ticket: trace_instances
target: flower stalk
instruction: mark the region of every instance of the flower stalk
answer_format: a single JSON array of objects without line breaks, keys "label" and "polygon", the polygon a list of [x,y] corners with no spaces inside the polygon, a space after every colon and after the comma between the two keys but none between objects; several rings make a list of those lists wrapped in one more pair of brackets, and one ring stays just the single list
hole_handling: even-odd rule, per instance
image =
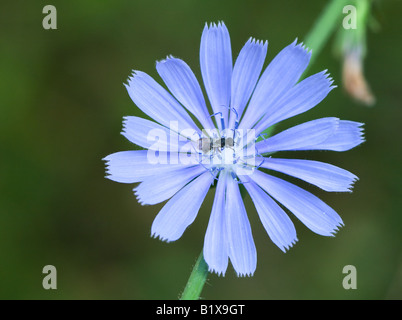
[{"label": "flower stalk", "polygon": [[203,257],[203,253],[201,252],[194,266],[188,281],[184,290],[179,300],[198,300],[199,298],[208,275],[208,267]]}]

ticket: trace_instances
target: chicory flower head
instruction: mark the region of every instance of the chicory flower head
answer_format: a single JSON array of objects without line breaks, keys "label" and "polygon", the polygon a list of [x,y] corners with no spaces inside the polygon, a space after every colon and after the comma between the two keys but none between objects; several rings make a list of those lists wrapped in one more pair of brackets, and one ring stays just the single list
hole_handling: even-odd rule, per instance
[{"label": "chicory flower head", "polygon": [[145,149],[119,152],[106,156],[108,179],[124,183],[141,183],[133,190],[142,205],[152,205],[168,200],[154,220],[151,232],[153,236],[168,242],[177,240],[194,220],[211,186],[216,184],[215,196],[204,242],[203,254],[210,271],[224,275],[227,269],[229,258],[238,276],[252,275],[256,269],[257,255],[250,225],[240,191],[241,185],[249,193],[264,227],[272,241],[284,252],[297,242],[296,229],[284,209],[286,208],[315,233],[331,237],[343,223],[339,215],[320,199],[300,187],[267,173],[273,170],[298,178],[327,191],[348,192],[357,178],[354,174],[333,165],[312,160],[275,158],[269,155],[279,151],[318,150],[347,151],[363,142],[361,123],[330,117],[318,119],[297,125],[270,137],[265,137],[262,133],[266,128],[311,109],[323,100],[334,87],[325,70],[298,82],[309,62],[312,53],[296,41],[284,48],[262,72],[268,43],[250,38],[241,50],[233,67],[230,36],[223,22],[217,24],[206,24],[201,37],[200,58],[201,74],[211,109],[209,110],[200,85],[190,67],[180,59],[169,56],[155,65],[169,92],[143,71],[133,71],[126,87],[133,102],[154,121],[132,116],[125,117],[123,134],[128,140]]}]

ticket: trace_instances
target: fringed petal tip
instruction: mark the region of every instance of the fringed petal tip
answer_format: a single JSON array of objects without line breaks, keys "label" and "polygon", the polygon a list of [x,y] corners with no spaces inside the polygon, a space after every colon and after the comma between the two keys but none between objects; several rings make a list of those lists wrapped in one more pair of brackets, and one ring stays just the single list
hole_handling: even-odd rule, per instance
[{"label": "fringed petal tip", "polygon": [[142,198],[138,192],[138,190],[137,192],[138,186],[134,188],[133,191],[134,194],[137,200],[140,205],[144,206],[148,205]]},{"label": "fringed petal tip", "polygon": [[340,120],[337,128],[333,135],[329,139],[324,142],[329,147],[328,150],[339,151],[347,151],[365,142],[363,123],[353,121],[345,120]]},{"label": "fringed petal tip", "polygon": [[113,170],[112,165],[111,165],[109,160],[101,159],[105,161],[106,161],[105,164],[105,174],[106,172],[105,178],[113,181],[116,181],[116,177],[114,177],[112,170]]},{"label": "fringed petal tip", "polygon": [[331,76],[327,69],[320,72],[320,73],[324,75],[326,80],[328,81],[329,87],[332,91],[332,89],[337,87],[337,85],[331,85],[334,83],[334,79]]},{"label": "fringed petal tip", "polygon": [[152,238],[168,243],[176,240],[177,239],[171,240],[161,235],[151,231],[151,238]]},{"label": "fringed petal tip", "polygon": [[286,253],[298,242],[298,238],[295,238],[291,243],[286,246],[277,246],[285,253]]},{"label": "fringed petal tip", "polygon": [[353,175],[353,177],[352,177],[350,182],[348,186],[347,185],[347,190],[344,192],[347,192],[352,193],[353,191],[353,190],[355,183],[360,179],[357,176]]},{"label": "fringed petal tip", "polygon": [[208,270],[210,273],[214,273],[218,276],[220,277],[224,277],[226,272],[226,268],[225,270],[214,269],[216,268],[210,267],[208,264]]},{"label": "fringed petal tip", "polygon": [[131,72],[131,73],[130,77],[129,75],[126,81],[128,83],[123,83],[126,88],[128,89],[132,87],[132,86],[136,84],[137,85],[142,82],[137,82],[138,80],[142,81],[141,80],[148,82],[150,81],[148,80],[153,80],[148,74],[142,71],[133,69]]},{"label": "fringed petal tip", "polygon": [[102,159],[104,162],[105,160],[105,170],[106,176],[104,177],[108,178],[109,178],[109,177],[111,174],[111,165],[109,160]]},{"label": "fringed petal tip", "polygon": [[238,277],[251,277],[253,276],[255,271],[249,272],[248,273],[238,272],[236,271],[237,278]]},{"label": "fringed petal tip", "polygon": [[137,70],[132,70],[131,75],[126,79],[127,83],[123,83],[126,87],[127,88],[131,86],[131,84],[135,77],[142,76],[140,75],[144,72]]},{"label": "fringed petal tip", "polygon": [[301,42],[297,44],[298,40],[298,38],[296,38],[291,45],[292,45],[296,48],[298,48],[304,51],[305,52],[311,57],[312,51],[313,50],[308,47],[302,42]]},{"label": "fringed petal tip", "polygon": [[125,117],[123,117],[122,126],[122,132],[121,130],[120,134],[125,135],[127,131],[127,127],[128,121],[129,121],[127,116]]},{"label": "fringed petal tip", "polygon": [[100,160],[104,161],[105,170],[106,176],[105,174],[105,178],[110,179],[111,171],[110,173],[111,166],[110,161],[111,163],[110,159],[110,155],[109,155],[105,157]]},{"label": "fringed petal tip", "polygon": [[365,138],[364,133],[365,135],[364,128],[364,123],[358,123],[358,126],[361,140],[363,141],[361,142],[365,142]]},{"label": "fringed petal tip", "polygon": [[268,40],[259,40],[253,37],[250,37],[247,42],[248,43],[255,45],[262,46],[264,47],[268,46]]},{"label": "fringed petal tip", "polygon": [[167,55],[166,58],[159,60],[155,62],[156,65],[160,64],[164,64],[165,63],[169,60],[172,60],[179,59],[171,54],[169,55]]},{"label": "fringed petal tip", "polygon": [[205,23],[205,25],[204,29],[215,29],[223,27],[226,28],[226,26],[224,22],[222,21],[218,21],[218,23],[214,22],[210,22],[208,26],[208,22]]},{"label": "fringed petal tip", "polygon": [[344,225],[343,221],[340,221],[334,228],[330,233],[330,235],[328,236],[334,237],[335,237],[335,236],[342,227],[344,227]]},{"label": "fringed petal tip", "polygon": [[111,159],[113,154],[109,154],[109,155],[101,159],[103,161],[105,161],[105,165],[108,165]]},{"label": "fringed petal tip", "polygon": [[364,127],[364,123],[361,123],[352,121],[344,120],[344,127],[349,126],[351,127],[350,131],[351,135],[354,135],[354,139],[355,143],[353,147],[349,149],[351,149],[365,142],[365,136]]},{"label": "fringed petal tip", "polygon": [[326,69],[322,71],[317,73],[316,75],[323,76],[323,85],[324,83],[327,88],[328,86],[328,93],[333,89],[339,87],[336,85],[332,85],[334,82],[334,80],[331,75],[328,71],[328,69]]},{"label": "fringed petal tip", "polygon": [[129,141],[130,141],[129,135],[128,132],[129,130],[125,123],[123,123],[122,130],[120,133],[122,135]]}]

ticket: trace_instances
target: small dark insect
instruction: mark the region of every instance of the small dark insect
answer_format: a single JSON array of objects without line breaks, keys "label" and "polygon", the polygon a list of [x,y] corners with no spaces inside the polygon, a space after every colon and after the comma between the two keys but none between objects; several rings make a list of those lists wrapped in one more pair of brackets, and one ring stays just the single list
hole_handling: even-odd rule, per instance
[{"label": "small dark insect", "polygon": [[200,138],[198,141],[198,147],[200,151],[201,149],[203,153],[207,153],[211,151],[211,150],[221,152],[222,148],[229,147],[233,148],[234,144],[234,139],[230,137],[226,138],[222,137],[215,140],[211,138]]},{"label": "small dark insect", "polygon": [[198,148],[200,151],[201,149],[203,153],[208,153],[213,147],[213,143],[212,139],[208,138],[200,138],[198,141]]},{"label": "small dark insect", "polygon": [[[223,147],[225,147],[225,145],[229,147],[233,148],[234,144],[234,141],[232,137],[229,137],[227,138],[221,138],[221,144],[223,144],[222,148]],[[222,139],[223,139],[223,143],[222,140]]]}]

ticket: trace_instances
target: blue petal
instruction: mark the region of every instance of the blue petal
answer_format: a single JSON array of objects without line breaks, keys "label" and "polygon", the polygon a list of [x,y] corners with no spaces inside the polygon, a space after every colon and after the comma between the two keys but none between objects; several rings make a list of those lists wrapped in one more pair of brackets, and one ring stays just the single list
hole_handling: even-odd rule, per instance
[{"label": "blue petal", "polygon": [[289,118],[307,111],[320,103],[335,86],[332,86],[333,80],[324,71],[313,75],[303,80],[288,91],[270,110],[255,127],[256,135],[272,125]]},{"label": "blue petal", "polygon": [[281,207],[265,192],[252,181],[247,181],[244,185],[251,197],[259,215],[261,221],[271,240],[284,252],[295,244],[297,240],[296,231],[294,226],[291,220]]},{"label": "blue petal", "polygon": [[236,120],[239,122],[246,105],[247,104],[254,89],[261,72],[267,52],[268,43],[260,41],[250,38],[240,52],[233,69],[231,88],[231,107],[237,111],[235,112],[231,112],[229,124],[229,128],[234,128],[234,124]]},{"label": "blue petal", "polygon": [[132,116],[128,116],[124,118],[122,134],[131,142],[146,149],[165,151],[178,150],[186,144],[187,140],[185,141],[184,137],[180,137],[177,133],[172,131],[167,128],[156,123],[155,122],[138,117]]},{"label": "blue petal", "polygon": [[342,151],[346,151],[351,149],[359,145],[365,141],[363,134],[363,124],[361,123],[350,121],[345,120],[341,120],[335,131],[324,141],[314,146],[311,150],[321,150]]},{"label": "blue petal", "polygon": [[[230,103],[232,68],[232,58],[230,38],[229,33],[224,23],[221,22],[217,24],[211,24],[210,27],[206,24],[202,33],[200,49],[200,63],[201,71],[206,91],[210,101],[214,113],[221,112],[225,122],[225,126],[227,126],[227,117]],[[221,130],[220,116],[216,116],[218,126]]]},{"label": "blue petal", "polygon": [[269,194],[284,206],[290,210],[296,217],[315,233],[325,236],[333,236],[337,230],[343,223],[339,215],[331,208],[320,199],[308,192],[290,183],[278,178],[268,175],[256,169],[253,174],[248,177],[250,178]]},{"label": "blue petal", "polygon": [[359,178],[348,171],[330,164],[317,161],[296,159],[265,158],[265,159],[261,167],[281,172],[303,180],[317,186],[325,191],[336,192],[350,192],[354,182]]},{"label": "blue petal", "polygon": [[296,45],[296,41],[283,49],[272,61],[265,70],[258,82],[243,119],[240,124],[239,128],[244,129],[251,129],[258,120],[265,114],[271,113],[271,109],[282,96],[291,88],[295,85],[306,68],[309,62],[311,54],[302,44]]},{"label": "blue petal", "polygon": [[139,202],[143,205],[153,205],[164,201],[170,198],[180,190],[193,179],[206,171],[206,169],[199,165],[186,168],[181,168],[164,173],[158,175],[156,184],[154,175],[145,180],[134,189],[135,193]]},{"label": "blue petal", "polygon": [[227,175],[221,175],[218,181],[216,189],[214,201],[208,225],[207,230],[205,235],[203,252],[204,258],[208,266],[210,272],[214,272],[220,275],[224,275],[228,265],[228,253],[226,235],[225,210],[226,183]]},{"label": "blue petal", "polygon": [[161,86],[151,77],[145,73],[140,71],[133,71],[133,74],[125,85],[132,100],[142,111],[153,119],[166,127],[170,127],[172,121],[177,121],[179,124],[180,130],[187,129],[199,130],[195,123],[180,104]]},{"label": "blue petal", "polygon": [[226,194],[227,194],[225,211],[226,219],[227,237],[229,253],[229,257],[238,276],[250,276],[255,272],[257,260],[257,254],[252,234],[250,225],[241,195],[239,189],[238,184],[230,176],[228,179]]},{"label": "blue petal", "polygon": [[174,241],[180,238],[186,229],[195,219],[214,178],[209,172],[206,172],[188,184],[170,199],[160,211],[153,222],[151,230],[152,236],[157,237],[166,242]]},{"label": "blue petal", "polygon": [[142,181],[150,177],[154,177],[160,174],[176,169],[191,166],[198,163],[197,162],[190,164],[173,164],[168,161],[171,155],[167,153],[159,153],[159,159],[166,159],[166,163],[155,163],[150,161],[149,152],[148,150],[137,150],[135,151],[123,151],[114,153],[104,158],[106,162],[108,178],[114,181],[124,183],[134,183]]},{"label": "blue petal", "polygon": [[289,150],[309,150],[313,149],[318,145],[328,139],[336,130],[340,122],[338,118],[329,117],[314,120],[300,124],[283,131],[256,144],[256,147],[259,153],[264,153]]},{"label": "blue petal", "polygon": [[179,102],[181,103],[198,119],[205,129],[212,129],[214,126],[208,110],[199,84],[194,74],[188,65],[180,59],[170,57],[157,63],[156,67],[159,74],[169,89]]}]

